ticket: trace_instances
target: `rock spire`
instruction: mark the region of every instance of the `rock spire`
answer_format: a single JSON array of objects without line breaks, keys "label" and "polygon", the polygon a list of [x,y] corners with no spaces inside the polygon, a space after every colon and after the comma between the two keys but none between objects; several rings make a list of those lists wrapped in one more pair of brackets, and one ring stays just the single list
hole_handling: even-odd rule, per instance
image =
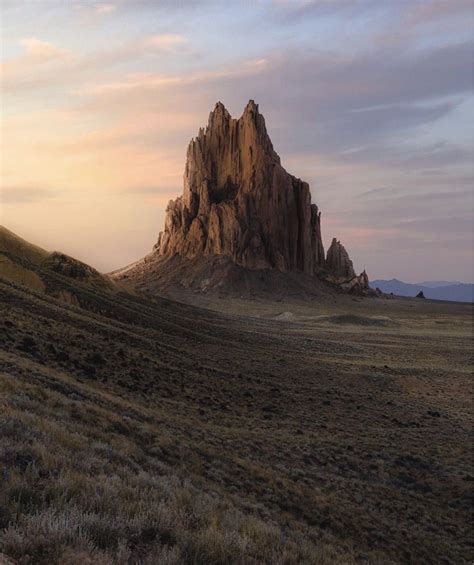
[{"label": "rock spire", "polygon": [[[160,233],[152,254],[140,262],[121,271],[115,276],[144,279],[153,271],[153,277],[162,277],[165,262],[179,260],[181,273],[194,281],[200,271],[197,265],[201,260],[208,265],[217,259],[252,272],[264,269],[282,273],[299,272],[316,279],[325,281],[347,291],[368,289],[368,280],[365,272],[357,278],[346,250],[338,240],[334,239],[326,257],[324,251],[321,234],[321,215],[316,204],[312,203],[308,184],[284,170],[267,132],[264,117],[260,114],[258,105],[250,99],[240,119],[233,119],[222,103],[218,102],[209,116],[207,127],[200,129],[197,136],[189,142],[184,175],[184,188],[182,196],[170,201],[167,208],[164,230]],[[216,271],[212,277],[220,284],[225,284]]]},{"label": "rock spire", "polygon": [[312,203],[308,184],[285,171],[267,133],[264,119],[254,101],[250,99],[240,119],[233,119],[220,101],[210,114],[207,129],[200,129],[198,136],[188,146],[184,178],[184,191],[182,196],[168,204],[164,231],[160,235],[155,249],[158,254],[167,256],[177,254],[191,259],[199,255],[227,255],[239,266],[251,269],[273,268],[282,271],[299,270],[314,276],[325,264],[320,225],[320,214],[316,205]]},{"label": "rock spire", "polygon": [[336,277],[347,280],[355,277],[356,275],[353,265],[345,248],[336,238],[333,238],[332,243],[327,253],[326,262],[326,267],[328,271]]}]

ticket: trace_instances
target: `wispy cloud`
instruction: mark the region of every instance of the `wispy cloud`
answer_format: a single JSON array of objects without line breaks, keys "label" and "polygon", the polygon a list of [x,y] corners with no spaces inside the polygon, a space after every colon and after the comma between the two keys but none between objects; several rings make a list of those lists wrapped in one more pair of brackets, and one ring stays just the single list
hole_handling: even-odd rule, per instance
[{"label": "wispy cloud", "polygon": [[[57,89],[71,88],[77,85],[82,85],[90,83],[100,84],[100,76],[106,77],[113,73],[116,68],[139,61],[143,57],[150,55],[165,55],[172,56],[174,52],[188,45],[188,39],[183,35],[171,33],[150,35],[140,38],[118,43],[87,54],[70,52],[51,43],[34,37],[25,38],[19,41],[24,51],[21,55],[8,59],[0,66],[2,77],[2,89],[5,94],[14,93],[26,88]],[[137,76],[146,76],[146,74],[137,73]]]},{"label": "wispy cloud", "polygon": [[[7,143],[1,148],[6,189],[2,198],[13,215],[18,203],[17,217],[47,231],[54,222],[59,234],[67,222],[70,236],[82,244],[84,224],[75,211],[95,211],[97,238],[110,242],[102,253],[117,257],[115,267],[137,258],[115,248],[123,233],[142,232],[140,247],[146,250],[159,227],[165,202],[181,189],[186,144],[207,119],[210,109],[220,99],[237,118],[249,97],[259,102],[275,147],[286,169],[311,183],[313,197],[323,210],[324,234],[341,236],[358,265],[366,266],[372,274],[402,275],[427,261],[421,250],[428,237],[447,249],[443,263],[455,269],[455,257],[470,245],[470,229],[462,218],[473,206],[468,191],[473,181],[472,138],[465,130],[474,106],[472,94],[472,59],[474,44],[467,31],[472,22],[472,0],[433,0],[429,2],[362,0],[278,0],[252,4],[181,1],[140,2],[125,0],[97,3],[93,0],[78,7],[59,1],[46,15],[36,3],[13,3],[3,11],[12,24],[5,43],[8,56],[2,68],[2,134]],[[45,214],[38,218],[36,202],[44,202]],[[444,237],[436,234],[436,222],[443,222]],[[438,268],[435,245],[429,263]],[[415,251],[412,258],[404,257],[402,246]],[[107,233],[101,221],[107,215]],[[34,186],[51,188],[43,193]]]},{"label": "wispy cloud", "polygon": [[409,26],[413,26],[426,25],[435,22],[439,23],[444,22],[448,19],[458,19],[466,25],[472,24],[474,13],[472,0],[432,0],[429,2],[414,2],[413,4],[404,16],[404,23]]},{"label": "wispy cloud", "polygon": [[6,60],[0,67],[3,93],[5,93],[12,89],[24,87],[33,84],[39,79],[55,72],[70,61],[70,54],[65,50],[55,45],[50,42],[33,37],[27,37],[18,41],[23,49],[23,53],[15,57]]},{"label": "wispy cloud", "polygon": [[[383,65],[376,52],[355,54],[347,58],[320,53],[306,54],[294,50],[285,54],[269,53],[262,57],[202,72],[188,72],[180,74],[148,73],[130,73],[119,80],[96,83],[80,92],[88,98],[87,107],[108,113],[123,109],[125,103],[144,112],[154,111],[158,98],[161,106],[177,114],[188,108],[203,112],[220,99],[237,108],[249,98],[254,98],[263,103],[279,148],[293,153],[310,151],[332,156],[340,155],[353,162],[368,160],[388,163],[403,162],[406,167],[427,166],[431,163],[466,161],[469,157],[466,149],[450,147],[446,142],[443,147],[427,147],[400,142],[400,137],[426,124],[432,124],[454,112],[471,91],[470,66],[473,43],[461,43],[454,46],[439,46],[410,58],[395,49]],[[285,77],[285,87],[281,87],[281,77]]]},{"label": "wispy cloud", "polygon": [[95,12],[100,15],[107,15],[112,13],[116,11],[117,10],[117,6],[116,4],[108,3],[99,3],[94,6]]},{"label": "wispy cloud", "polygon": [[19,43],[25,49],[25,56],[35,61],[42,62],[51,60],[61,58],[65,55],[65,51],[46,41],[41,40],[35,37],[22,38]]},{"label": "wispy cloud", "polygon": [[169,185],[161,186],[157,185],[153,186],[134,186],[126,187],[116,193],[127,196],[137,200],[147,201],[156,205],[164,205],[174,198],[181,192],[182,188],[179,181],[182,179],[176,179],[175,185]]},{"label": "wispy cloud", "polygon": [[180,74],[134,73],[130,74],[119,81],[100,83],[80,92],[89,96],[108,94],[112,94],[119,95],[123,92],[136,91],[138,95],[145,92],[167,87],[186,87],[192,85],[209,83],[221,80],[226,81],[230,79],[237,79],[254,76],[264,71],[270,62],[266,58],[244,61],[237,65],[225,66],[218,69],[204,72]]},{"label": "wispy cloud", "polygon": [[166,34],[154,35],[147,37],[144,42],[146,46],[162,48],[167,48],[185,43],[189,40],[185,37],[179,34],[167,33]]},{"label": "wispy cloud", "polygon": [[18,187],[2,186],[0,193],[0,200],[5,204],[13,204],[37,202],[41,202],[49,199],[55,197],[55,192],[37,187]]}]

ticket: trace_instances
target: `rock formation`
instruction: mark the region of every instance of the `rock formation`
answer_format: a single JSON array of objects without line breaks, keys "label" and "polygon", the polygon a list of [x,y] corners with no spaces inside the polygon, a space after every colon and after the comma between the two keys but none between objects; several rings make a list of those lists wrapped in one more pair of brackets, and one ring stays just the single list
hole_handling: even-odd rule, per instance
[{"label": "rock formation", "polygon": [[190,258],[200,255],[227,255],[237,264],[248,269],[274,268],[282,271],[299,270],[314,276],[325,263],[320,227],[320,214],[316,205],[312,203],[308,184],[287,173],[283,168],[268,136],[264,119],[254,101],[249,101],[240,120],[233,119],[220,102],[211,113],[206,130],[201,129],[197,137],[189,143],[184,176],[184,195],[169,203],[164,231],[160,235],[155,249],[158,254],[167,256],[177,254]]},{"label": "rock formation", "polygon": [[343,245],[335,238],[333,238],[332,243],[327,253],[326,264],[326,268],[336,277],[344,280],[353,279],[356,275],[354,270],[352,261],[351,261],[347,252]]},{"label": "rock formation", "polygon": [[164,231],[160,233],[152,254],[139,263],[114,273],[115,278],[146,278],[147,272],[154,276],[160,276],[158,265],[175,258],[195,266],[198,260],[209,263],[217,259],[251,271],[266,269],[282,273],[299,272],[314,279],[323,279],[333,284],[345,283],[356,278],[356,285],[361,286],[366,278],[357,278],[345,248],[334,239],[326,259],[321,236],[321,215],[316,204],[311,204],[311,196],[308,184],[285,171],[268,135],[264,119],[254,101],[250,100],[240,118],[233,119],[220,101],[210,114],[208,124],[188,146],[184,177],[183,195],[168,203]]},{"label": "rock formation", "polygon": [[367,273],[366,274],[365,269],[361,274],[350,279],[346,279],[345,281],[338,280],[337,283],[342,290],[349,293],[356,294],[363,294],[367,295],[376,296],[377,292],[369,288],[369,281]]}]

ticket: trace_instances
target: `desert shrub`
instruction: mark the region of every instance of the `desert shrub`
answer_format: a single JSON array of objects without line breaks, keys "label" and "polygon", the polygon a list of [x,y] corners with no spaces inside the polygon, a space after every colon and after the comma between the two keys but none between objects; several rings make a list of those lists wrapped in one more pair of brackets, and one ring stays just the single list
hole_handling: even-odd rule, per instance
[{"label": "desert shrub", "polygon": [[30,336],[26,336],[21,339],[19,346],[19,349],[25,352],[32,352],[36,351],[37,345],[35,339]]},{"label": "desert shrub", "polygon": [[65,397],[66,386],[62,384],[59,392],[49,392],[40,398],[34,386],[16,393],[14,400],[0,417],[0,462],[2,473],[0,499],[0,551],[21,563],[85,565],[131,564],[135,563],[173,565],[180,563],[211,564],[264,564],[329,563],[313,542],[306,541],[303,533],[284,534],[278,525],[256,515],[263,512],[263,506],[244,505],[239,509],[232,500],[217,492],[207,492],[170,466],[160,450],[148,450],[151,441],[167,446],[168,451],[176,450],[176,441],[168,436],[158,437],[147,430],[147,441],[141,443],[143,424],[131,418],[119,418],[115,412]]},{"label": "desert shrub", "polygon": [[1,545],[2,551],[16,559],[20,559],[28,556],[38,565],[58,562],[60,555],[68,548],[72,548],[76,551],[91,553],[95,550],[92,541],[84,534],[81,521],[81,516],[75,513],[62,514],[53,509],[46,509],[35,514],[25,514],[14,524],[5,529],[1,538]]},{"label": "desert shrub", "polygon": [[87,355],[85,359],[87,363],[91,365],[100,367],[104,365],[105,365],[106,361],[102,354],[98,352],[94,352]]}]

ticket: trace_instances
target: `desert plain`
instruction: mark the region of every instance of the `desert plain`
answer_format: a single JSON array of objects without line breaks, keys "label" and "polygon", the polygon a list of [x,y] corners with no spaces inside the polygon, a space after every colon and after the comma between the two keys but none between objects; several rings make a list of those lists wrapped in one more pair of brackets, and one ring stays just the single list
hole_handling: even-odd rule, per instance
[{"label": "desert plain", "polygon": [[49,269],[39,272],[47,288],[61,289],[57,297],[7,278],[0,280],[2,340],[0,363],[1,490],[0,505],[1,550],[7,563],[410,563],[469,563],[472,559],[471,517],[472,505],[472,305],[390,297],[321,296],[312,298],[281,297],[276,300],[185,292],[173,299],[147,297],[118,285],[89,284]]}]

